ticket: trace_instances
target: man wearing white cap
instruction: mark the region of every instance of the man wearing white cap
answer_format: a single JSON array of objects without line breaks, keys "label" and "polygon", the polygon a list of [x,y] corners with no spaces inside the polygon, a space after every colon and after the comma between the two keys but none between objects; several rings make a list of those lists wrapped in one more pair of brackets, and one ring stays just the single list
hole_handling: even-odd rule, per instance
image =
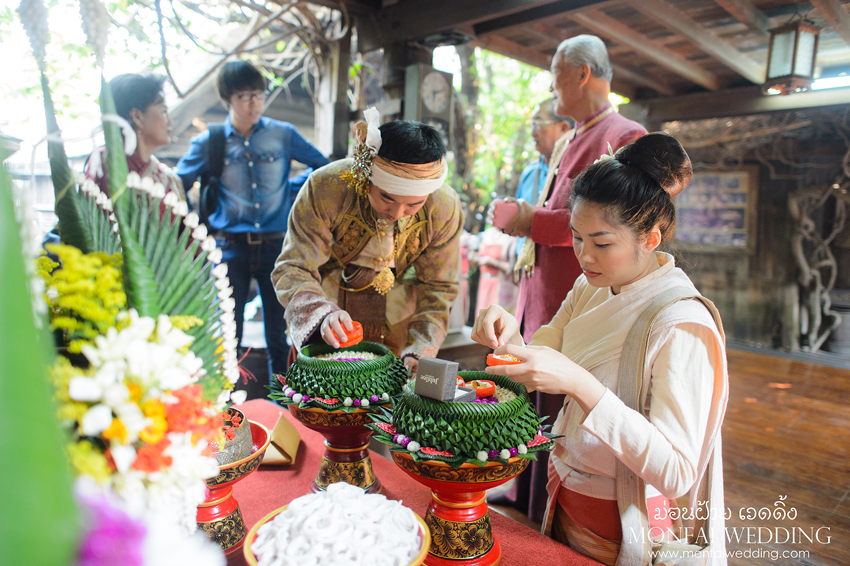
[{"label": "man wearing white cap", "polygon": [[458,292],[457,274],[462,217],[460,201],[454,190],[445,183],[447,172],[444,143],[436,129],[418,122],[396,121],[380,125],[377,111],[371,109],[364,112],[368,123],[358,123],[356,129],[358,145],[353,159],[343,159],[314,171],[300,192],[291,213],[283,248],[271,277],[285,312],[290,334],[296,348],[323,341],[337,348],[354,320],[362,323],[365,340],[383,343],[415,370],[419,356],[435,356],[447,333],[449,310]]}]

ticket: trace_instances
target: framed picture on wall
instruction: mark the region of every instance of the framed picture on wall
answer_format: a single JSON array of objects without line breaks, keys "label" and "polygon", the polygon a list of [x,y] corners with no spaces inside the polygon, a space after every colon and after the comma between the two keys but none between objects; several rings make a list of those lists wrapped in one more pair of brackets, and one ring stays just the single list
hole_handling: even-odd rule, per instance
[{"label": "framed picture on wall", "polygon": [[745,166],[736,171],[705,171],[695,172],[690,183],[674,200],[677,212],[676,246],[685,251],[725,251],[736,249],[753,253],[755,249],[758,184],[758,166]]}]

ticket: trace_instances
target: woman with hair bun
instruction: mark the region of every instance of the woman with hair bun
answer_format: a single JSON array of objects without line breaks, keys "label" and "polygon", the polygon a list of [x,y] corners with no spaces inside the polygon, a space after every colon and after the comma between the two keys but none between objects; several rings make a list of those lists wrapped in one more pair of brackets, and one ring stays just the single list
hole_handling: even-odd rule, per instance
[{"label": "woman with hair bun", "polygon": [[[583,271],[552,321],[536,332],[529,344],[524,346],[516,319],[496,305],[480,313],[471,332],[477,342],[523,359],[522,364],[487,367],[487,372],[505,375],[533,390],[568,395],[552,429],[560,437],[549,465],[549,504],[543,528],[555,539],[608,565],[651,564],[650,551],[674,540],[695,552],[710,543],[706,564],[726,564],[723,526],[723,489],[720,432],[728,395],[724,337],[719,315],[662,248],[673,237],[676,220],[672,199],[689,183],[693,169],[686,152],[674,137],[656,132],[637,139],[612,156],[606,154],[579,175],[571,184],[571,222],[574,250]],[[709,516],[708,524],[681,524],[678,505],[687,506],[683,519],[691,519],[701,502],[708,502],[696,518]]]}]

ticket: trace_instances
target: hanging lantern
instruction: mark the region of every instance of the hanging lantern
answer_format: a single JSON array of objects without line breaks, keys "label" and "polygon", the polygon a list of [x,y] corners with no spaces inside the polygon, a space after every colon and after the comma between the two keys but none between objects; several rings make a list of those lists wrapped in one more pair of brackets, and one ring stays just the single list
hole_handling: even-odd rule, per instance
[{"label": "hanging lantern", "polygon": [[784,95],[808,90],[813,80],[819,35],[820,30],[811,23],[803,19],[771,30],[767,68],[767,78],[761,90],[766,94],[780,94]]}]

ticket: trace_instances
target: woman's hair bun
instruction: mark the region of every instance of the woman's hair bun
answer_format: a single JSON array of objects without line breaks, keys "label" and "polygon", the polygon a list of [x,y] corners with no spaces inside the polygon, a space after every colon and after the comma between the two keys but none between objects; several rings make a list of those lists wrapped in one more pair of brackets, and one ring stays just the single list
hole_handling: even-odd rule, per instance
[{"label": "woman's hair bun", "polygon": [[644,135],[626,146],[616,153],[616,159],[623,164],[633,166],[643,171],[672,197],[680,193],[690,182],[692,175],[692,165],[690,159],[685,150],[675,137],[662,132],[655,132]]}]

